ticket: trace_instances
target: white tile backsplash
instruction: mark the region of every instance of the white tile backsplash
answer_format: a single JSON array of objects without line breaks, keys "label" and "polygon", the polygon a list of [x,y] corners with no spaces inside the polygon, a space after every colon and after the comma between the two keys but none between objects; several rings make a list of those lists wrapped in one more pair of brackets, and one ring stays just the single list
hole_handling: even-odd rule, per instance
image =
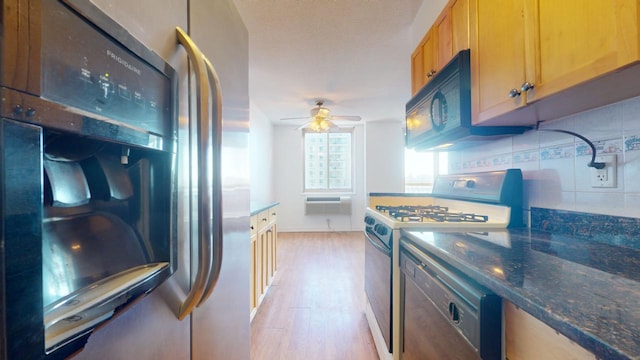
[{"label": "white tile backsplash", "polygon": [[[625,150],[624,157],[624,166],[625,170],[623,175],[618,178],[623,179],[622,182],[624,186],[624,192],[631,193],[640,193],[640,149],[635,150]],[[640,207],[640,202],[637,206]],[[617,159],[620,161],[622,159]]]},{"label": "white tile backsplash", "polygon": [[640,217],[640,97],[634,98],[563,118],[541,123],[540,128],[569,130],[586,137],[594,143],[598,154],[609,153],[617,154],[617,186],[613,188],[592,188],[590,182],[591,169],[586,165],[590,160],[591,149],[585,142],[573,136],[561,133],[533,130],[508,138],[489,140],[482,144],[450,154],[450,172],[470,172],[505,169],[510,167],[523,169],[525,193],[524,197],[526,208],[538,207],[625,216]]},{"label": "white tile backsplash", "polygon": [[633,192],[635,193],[624,193],[624,208],[627,215],[624,215],[631,217],[640,218],[640,193]]},{"label": "white tile backsplash", "polygon": [[513,152],[532,150],[533,149],[538,149],[540,141],[539,139],[541,132],[536,131],[532,130],[526,132],[521,135],[513,137]]},{"label": "white tile backsplash", "polygon": [[605,213],[610,215],[625,216],[624,206],[620,206],[619,204],[624,204],[624,195],[622,192],[614,193],[601,191],[599,192],[576,192],[575,198],[576,208],[580,211],[592,213]]},{"label": "white tile backsplash", "polygon": [[623,107],[621,103],[613,104],[598,108],[592,110],[584,113],[580,120],[576,120],[576,128],[577,132],[586,137],[592,141],[621,137],[623,120],[622,122]]},{"label": "white tile backsplash", "polygon": [[621,102],[622,106],[622,111],[623,129],[625,132],[630,131],[636,131],[640,130],[640,97],[637,97]]}]

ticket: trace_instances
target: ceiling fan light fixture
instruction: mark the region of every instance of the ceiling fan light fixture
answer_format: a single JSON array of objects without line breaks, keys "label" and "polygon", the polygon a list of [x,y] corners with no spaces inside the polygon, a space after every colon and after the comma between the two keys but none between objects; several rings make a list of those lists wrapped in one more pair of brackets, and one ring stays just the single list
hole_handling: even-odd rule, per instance
[{"label": "ceiling fan light fixture", "polygon": [[[334,128],[340,128],[337,124],[333,123],[332,120],[349,121],[357,121],[361,120],[360,116],[335,116],[331,115],[330,110],[322,105],[325,103],[321,100],[318,100],[315,107],[310,110],[310,116],[307,123],[297,128],[298,130],[305,129],[309,129],[316,132],[326,132],[330,131]],[[302,117],[300,118],[283,118],[280,120],[300,120],[306,118]]]},{"label": "ceiling fan light fixture", "polygon": [[319,116],[315,116],[313,121],[307,126],[312,130],[316,132],[325,132],[329,130],[330,126],[329,121]]}]

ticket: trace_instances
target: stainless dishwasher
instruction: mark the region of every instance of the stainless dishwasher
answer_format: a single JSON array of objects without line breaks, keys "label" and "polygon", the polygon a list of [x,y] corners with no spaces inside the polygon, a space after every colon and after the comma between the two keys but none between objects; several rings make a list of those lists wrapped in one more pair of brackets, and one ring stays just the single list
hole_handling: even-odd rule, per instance
[{"label": "stainless dishwasher", "polygon": [[502,344],[501,298],[480,286],[470,279],[434,259],[413,244],[400,238],[401,295],[401,327],[403,343],[403,360],[420,359],[458,359],[462,360],[477,359],[501,359]]}]

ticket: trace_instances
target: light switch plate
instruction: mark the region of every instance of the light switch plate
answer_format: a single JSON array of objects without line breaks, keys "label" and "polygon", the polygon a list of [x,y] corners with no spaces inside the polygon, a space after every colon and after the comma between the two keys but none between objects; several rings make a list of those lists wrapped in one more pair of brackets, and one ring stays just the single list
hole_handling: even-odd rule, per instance
[{"label": "light switch plate", "polygon": [[610,155],[603,155],[595,157],[595,162],[601,162],[605,163],[605,167],[603,169],[599,169],[591,168],[591,186],[594,188],[613,188],[617,187],[617,181],[616,177],[617,167],[617,161],[615,153]]}]

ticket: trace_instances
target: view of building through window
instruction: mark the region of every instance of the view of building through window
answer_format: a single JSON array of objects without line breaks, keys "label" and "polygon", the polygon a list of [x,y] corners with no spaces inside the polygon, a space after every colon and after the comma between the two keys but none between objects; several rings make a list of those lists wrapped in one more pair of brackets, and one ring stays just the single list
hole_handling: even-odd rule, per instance
[{"label": "view of building through window", "polygon": [[448,157],[446,152],[420,152],[410,149],[405,149],[405,192],[414,193],[431,193],[435,177],[439,174],[448,174]]},{"label": "view of building through window", "polygon": [[345,131],[321,133],[311,132],[304,132],[304,177],[305,191],[352,191],[352,133],[350,129]]}]

